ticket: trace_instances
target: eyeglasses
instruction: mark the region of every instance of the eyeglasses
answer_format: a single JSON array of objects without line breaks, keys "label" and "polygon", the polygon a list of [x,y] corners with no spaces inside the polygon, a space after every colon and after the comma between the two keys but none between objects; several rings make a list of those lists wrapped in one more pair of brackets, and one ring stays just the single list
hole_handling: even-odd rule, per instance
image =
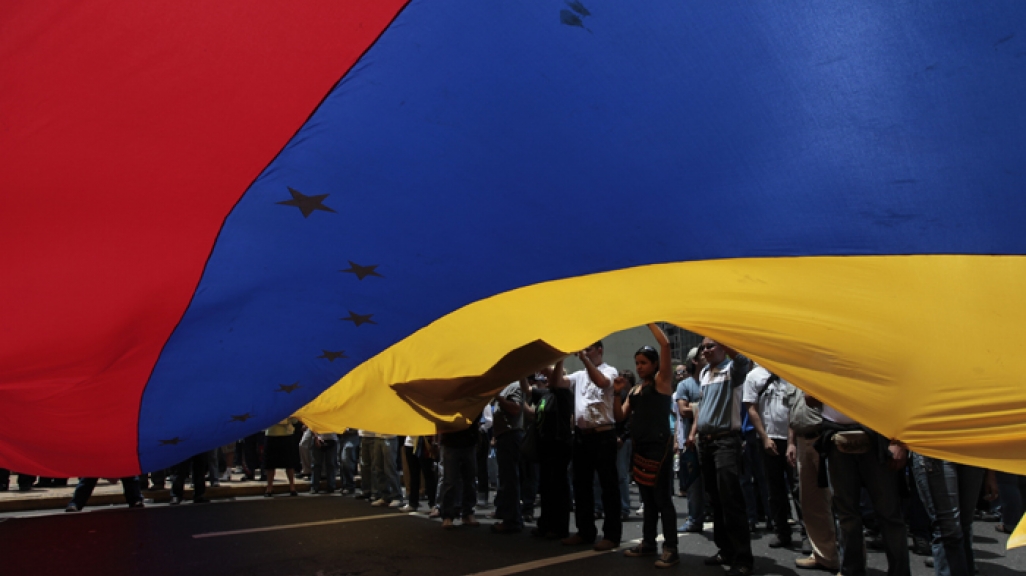
[{"label": "eyeglasses", "polygon": [[700,350],[710,350],[719,345],[715,343],[710,343],[708,344],[704,344],[700,346],[699,347]]}]

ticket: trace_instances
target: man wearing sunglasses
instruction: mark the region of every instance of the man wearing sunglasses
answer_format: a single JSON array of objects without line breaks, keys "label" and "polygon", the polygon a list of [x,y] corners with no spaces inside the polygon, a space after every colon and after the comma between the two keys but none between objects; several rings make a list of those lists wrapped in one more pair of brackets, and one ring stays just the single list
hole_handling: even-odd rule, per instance
[{"label": "man wearing sunglasses", "polygon": [[753,557],[750,540],[750,534],[740,480],[740,472],[742,456],[741,417],[743,384],[752,365],[748,358],[706,337],[699,349],[706,363],[698,378],[702,388],[702,400],[698,408],[697,428],[700,462],[704,486],[713,507],[714,519],[714,541],[720,551],[704,561],[708,565],[729,565],[728,576],[749,576],[753,569]]}]

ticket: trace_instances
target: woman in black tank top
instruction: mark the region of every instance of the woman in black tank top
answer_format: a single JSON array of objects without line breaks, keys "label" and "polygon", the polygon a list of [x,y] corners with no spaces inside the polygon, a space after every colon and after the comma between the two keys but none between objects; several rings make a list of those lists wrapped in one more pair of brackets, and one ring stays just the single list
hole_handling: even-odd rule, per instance
[{"label": "woman in black tank top", "polygon": [[[628,557],[655,555],[657,551],[656,536],[661,516],[664,540],[663,553],[655,563],[657,567],[670,567],[680,562],[677,550],[676,512],[672,498],[672,453],[673,437],[670,425],[672,413],[672,377],[670,344],[663,331],[656,324],[648,324],[660,347],[660,353],[648,345],[639,349],[635,356],[635,368],[640,381],[631,391],[622,405],[614,401],[615,415],[618,421],[633,413],[631,424],[631,434],[633,445],[632,467],[644,507],[643,520],[643,536],[641,544],[623,552]],[[618,398],[626,386],[626,381],[618,378],[613,384]]]}]

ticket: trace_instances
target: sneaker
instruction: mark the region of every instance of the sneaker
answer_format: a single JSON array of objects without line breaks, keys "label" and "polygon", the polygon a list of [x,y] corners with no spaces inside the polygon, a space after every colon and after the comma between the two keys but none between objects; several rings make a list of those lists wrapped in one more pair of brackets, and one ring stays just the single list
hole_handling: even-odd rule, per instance
[{"label": "sneaker", "polygon": [[612,541],[608,539],[603,539],[594,545],[593,549],[596,551],[601,552],[612,550],[618,547],[619,543]]},{"label": "sneaker", "polygon": [[388,507],[390,503],[390,501],[386,500],[383,498],[379,498],[371,503],[371,506],[376,507]]},{"label": "sneaker", "polygon": [[687,519],[685,523],[678,528],[678,532],[689,533],[701,533],[703,529],[702,525],[692,521],[691,519]]},{"label": "sneaker", "polygon": [[680,560],[677,550],[670,548],[664,548],[663,552],[659,559],[655,561],[654,565],[658,568],[668,568],[679,564]]},{"label": "sneaker", "polygon": [[417,506],[413,506],[408,504],[404,506],[402,506],[399,510],[400,512],[409,513],[416,512],[418,508]]},{"label": "sneaker", "polygon": [[652,545],[640,544],[631,548],[624,550],[623,555],[627,557],[634,557],[651,556],[656,555],[658,550],[656,546]]},{"label": "sneaker", "polygon": [[644,514],[644,506],[642,505],[643,506],[639,506],[635,513],[639,516],[643,516]]}]

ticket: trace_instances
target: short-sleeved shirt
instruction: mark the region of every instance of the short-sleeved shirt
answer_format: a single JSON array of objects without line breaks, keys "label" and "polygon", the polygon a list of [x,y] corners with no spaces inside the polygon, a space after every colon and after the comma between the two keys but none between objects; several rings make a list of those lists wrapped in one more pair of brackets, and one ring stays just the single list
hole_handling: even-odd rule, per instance
[{"label": "short-sleeved shirt", "polygon": [[502,409],[501,405],[493,412],[493,433],[496,438],[511,430],[523,430],[523,392],[519,382],[514,382],[509,385],[498,395],[505,400],[521,405],[521,409],[516,416],[509,415]]},{"label": "short-sleeved shirt", "polygon": [[745,357],[739,354],[732,360],[726,357],[717,367],[705,366],[701,371],[699,380],[702,388],[702,400],[699,407],[698,420],[698,432],[702,435],[741,430],[742,391],[744,380],[751,362]]},{"label": "short-sleeved shirt", "polygon": [[575,397],[575,425],[580,428],[587,429],[609,424],[615,424],[613,409],[614,388],[611,382],[618,376],[618,370],[604,362],[596,368],[609,379],[610,385],[605,388],[601,388],[591,381],[586,370],[577,371],[567,376],[573,386]]},{"label": "short-sleeved shirt", "polygon": [[762,366],[756,366],[746,377],[743,394],[743,403],[748,404],[754,404],[758,401],[756,409],[762,421],[767,434],[770,438],[786,440],[788,436],[789,420],[789,401],[792,385],[781,379],[775,378],[770,382],[772,374]]}]

